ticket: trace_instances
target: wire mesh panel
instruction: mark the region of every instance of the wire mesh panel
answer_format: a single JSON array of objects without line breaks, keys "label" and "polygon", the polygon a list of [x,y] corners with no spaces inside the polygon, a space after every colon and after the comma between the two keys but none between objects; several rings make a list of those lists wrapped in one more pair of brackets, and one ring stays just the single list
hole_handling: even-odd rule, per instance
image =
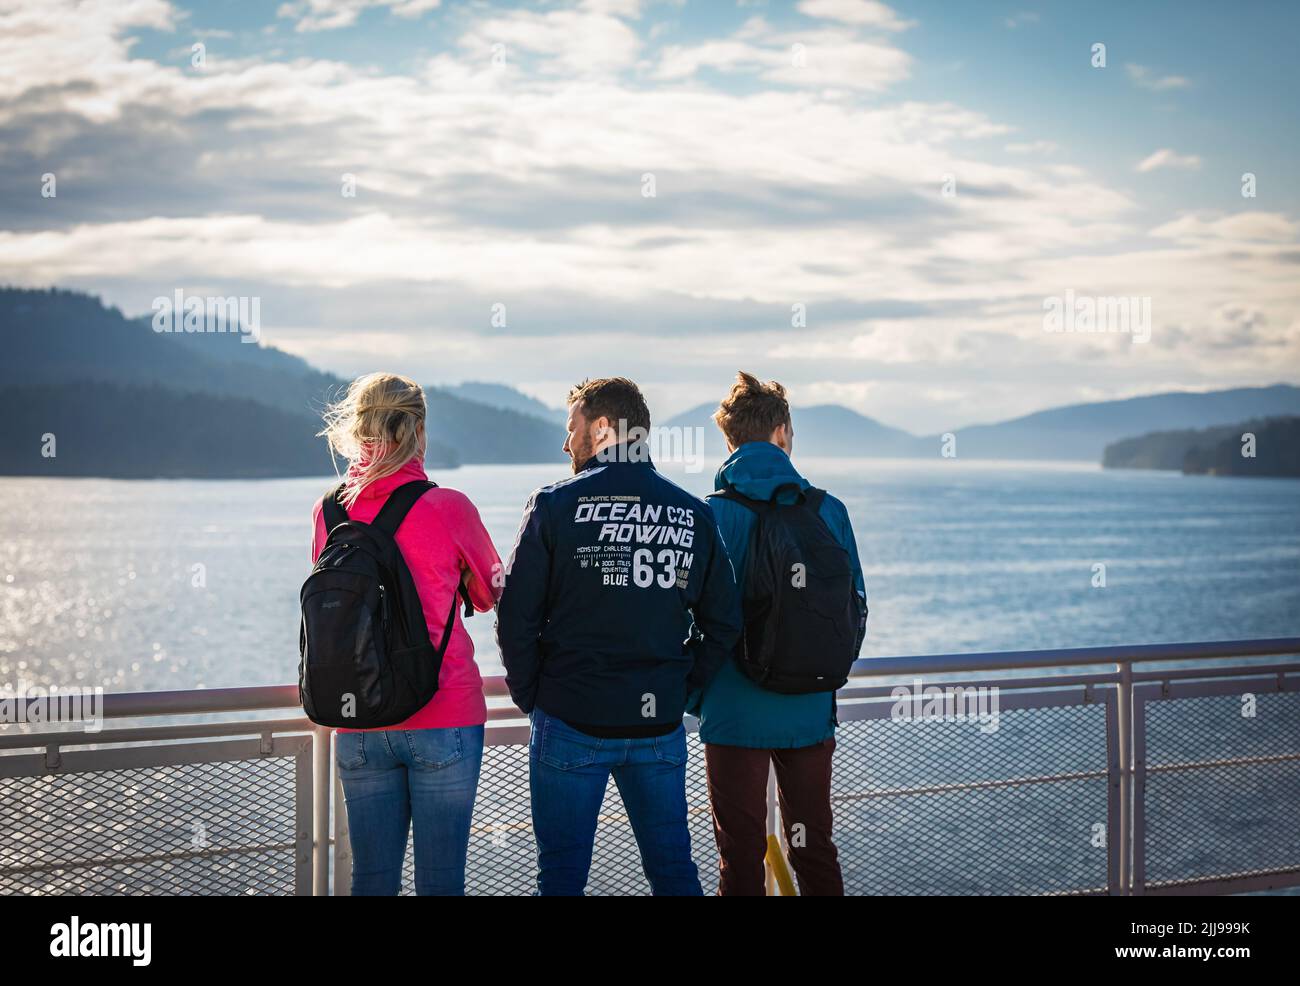
[{"label": "wire mesh panel", "polygon": [[[4,776],[0,776],[0,894],[193,895],[291,894],[304,891],[301,833],[311,808],[297,803],[311,752],[305,739],[288,751],[266,756],[248,755],[258,741],[176,745],[76,753],[77,769],[48,773],[37,757],[0,758]],[[158,761],[145,765],[114,765],[124,755],[137,762],[142,751],[155,755]],[[32,768],[21,773],[14,769],[20,760]]]},{"label": "wire mesh panel", "polygon": [[[527,895],[535,892],[537,871],[536,844],[533,836],[529,795],[528,746],[520,744],[485,746],[467,858],[466,887],[467,894],[504,895]],[[610,779],[596,832],[591,871],[586,891],[590,895],[648,895],[650,887],[643,873],[639,851],[617,785]],[[703,749],[695,733],[688,733],[686,792],[693,853],[705,894],[714,894],[717,886],[717,854],[708,802]],[[403,870],[402,894],[413,894],[414,874],[413,850],[409,842]]]},{"label": "wire mesh panel", "polygon": [[719,877],[719,857],[714,832],[712,811],[709,803],[704,748],[698,737],[698,733],[688,733],[688,744],[689,759],[687,764],[686,791],[688,811],[688,824],[691,832],[692,854],[698,868],[702,888],[705,895],[715,895],[718,889]]},{"label": "wire mesh panel", "polygon": [[1101,893],[1107,890],[1108,753],[1106,716],[1110,701],[1087,704],[1001,709],[995,731],[983,731],[975,721],[896,720],[877,707],[869,717],[843,722],[838,732],[832,777],[836,840],[847,893],[900,895]]},{"label": "wire mesh panel", "polygon": [[[471,894],[526,895],[534,890],[536,862],[531,822],[528,781],[528,748],[525,744],[485,746],[468,852],[466,876],[466,892]],[[413,879],[412,859],[409,849],[403,876],[404,892],[408,892]]]},{"label": "wire mesh panel", "polygon": [[[862,712],[843,708],[835,757],[833,787],[835,836],[849,894],[1103,893],[1107,890],[1108,753],[1106,716],[1111,700],[1072,705],[1045,699],[1043,705],[1001,710],[996,732],[984,732],[974,722],[896,722],[887,717],[848,719]],[[528,894],[536,887],[536,860],[528,798],[528,751],[524,745],[486,747],[467,866],[467,893]],[[635,841],[615,785],[610,783],[602,810],[587,890],[588,894],[648,894]],[[718,860],[708,802],[702,745],[694,733],[688,736],[687,800],[694,855],[705,894],[716,893]],[[411,893],[414,866],[408,845],[402,892]]]},{"label": "wire mesh panel", "polygon": [[1136,776],[1139,812],[1137,851],[1143,855],[1137,874],[1145,891],[1178,886],[1188,889],[1230,879],[1243,880],[1290,872],[1290,879],[1269,881],[1272,886],[1300,882],[1300,830],[1295,821],[1300,799],[1300,691],[1278,692],[1276,681],[1257,680],[1176,686],[1165,693],[1153,687],[1143,688],[1137,710],[1142,719],[1144,749]]}]

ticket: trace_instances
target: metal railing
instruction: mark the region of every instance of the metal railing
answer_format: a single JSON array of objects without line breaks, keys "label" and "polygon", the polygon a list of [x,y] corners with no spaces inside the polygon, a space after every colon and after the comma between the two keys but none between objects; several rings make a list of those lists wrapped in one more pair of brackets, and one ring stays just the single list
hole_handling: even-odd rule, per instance
[{"label": "metal railing", "polygon": [[[1300,885],[1300,690],[1300,638],[1266,640],[864,659],[840,693],[832,795],[836,840],[849,894],[1148,894],[1242,892]],[[96,732],[0,730],[0,893],[347,893],[350,873],[346,815],[331,760],[331,733],[300,716],[250,719],[249,715],[298,708],[297,687],[282,686],[104,695],[104,719],[161,721]],[[468,893],[530,893],[535,885],[535,857],[528,798],[528,727],[509,704],[502,678],[484,683],[491,705],[467,868]],[[602,810],[588,892],[608,894],[646,892],[636,843],[613,785]],[[717,858],[696,724],[689,719],[687,794],[694,851],[707,893],[716,888]],[[774,796],[769,795],[769,830],[782,832]]]}]

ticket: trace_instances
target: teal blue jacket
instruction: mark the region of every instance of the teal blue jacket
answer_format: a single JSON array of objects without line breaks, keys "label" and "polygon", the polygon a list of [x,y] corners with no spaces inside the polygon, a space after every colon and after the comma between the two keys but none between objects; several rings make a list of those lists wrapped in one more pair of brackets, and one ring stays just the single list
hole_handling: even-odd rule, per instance
[{"label": "teal blue jacket", "polygon": [[[706,743],[761,749],[796,748],[816,744],[833,736],[836,724],[831,692],[791,696],[762,689],[744,674],[734,660],[728,660],[705,689],[692,695],[687,709],[700,718],[700,737]],[[795,483],[806,489],[812,485],[797,472],[786,453],[770,442],[750,442],[739,447],[717,471],[714,489],[731,486],[750,499],[769,500],[780,485]],[[739,503],[715,497],[709,500],[732,562],[738,585],[743,595],[746,560],[754,518],[752,511]],[[836,538],[851,554],[856,589],[866,601],[865,583],[848,512],[839,500],[827,493],[819,512]],[[794,491],[783,491],[780,502],[794,502]]]}]

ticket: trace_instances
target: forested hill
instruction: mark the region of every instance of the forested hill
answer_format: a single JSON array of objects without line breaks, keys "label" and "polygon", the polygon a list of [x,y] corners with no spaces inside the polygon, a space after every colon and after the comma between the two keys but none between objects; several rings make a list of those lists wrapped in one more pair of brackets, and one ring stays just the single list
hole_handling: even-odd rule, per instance
[{"label": "forested hill", "polygon": [[1188,474],[1203,474],[1245,476],[1300,477],[1300,416],[1284,416],[1273,418],[1247,421],[1235,425],[1199,430],[1184,430],[1152,433],[1114,443],[1106,448],[1102,464],[1108,468],[1132,468],[1178,470]]},{"label": "forested hill", "polygon": [[[90,295],[62,290],[0,289],[0,333],[6,357],[0,367],[0,411],[7,425],[0,431],[0,474],[132,477],[257,477],[332,474],[334,470],[324,440],[318,437],[321,409],[346,386],[346,381],[278,349],[248,342],[243,332],[155,332],[148,318],[132,319]],[[563,431],[551,421],[430,388],[429,465],[445,467],[463,463],[562,461]]]}]

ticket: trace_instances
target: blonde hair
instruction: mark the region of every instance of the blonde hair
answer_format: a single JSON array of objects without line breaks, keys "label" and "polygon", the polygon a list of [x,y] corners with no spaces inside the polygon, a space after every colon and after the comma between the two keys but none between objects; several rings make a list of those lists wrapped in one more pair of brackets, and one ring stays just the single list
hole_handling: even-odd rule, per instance
[{"label": "blonde hair", "polygon": [[388,373],[373,373],[355,379],[342,398],[328,407],[324,414],[325,428],[318,434],[327,438],[331,452],[347,460],[350,467],[342,497],[345,507],[353,504],[365,486],[372,482],[394,474],[412,458],[422,454],[423,446],[419,432],[425,421],[427,408],[425,394],[419,385],[404,376]]}]

